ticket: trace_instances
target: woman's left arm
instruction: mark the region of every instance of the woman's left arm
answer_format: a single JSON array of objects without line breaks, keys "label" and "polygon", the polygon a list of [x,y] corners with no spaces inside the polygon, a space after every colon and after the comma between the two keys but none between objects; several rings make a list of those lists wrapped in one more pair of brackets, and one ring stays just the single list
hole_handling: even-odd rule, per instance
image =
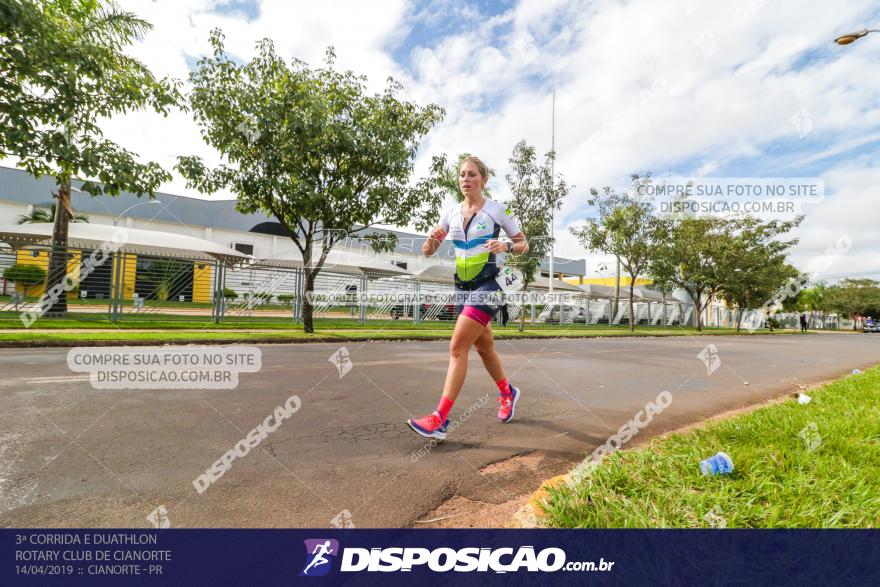
[{"label": "woman's left arm", "polygon": [[493,253],[509,253],[521,255],[527,253],[529,249],[527,240],[523,232],[521,231],[511,237],[512,243],[502,242],[496,239],[492,239],[486,243],[486,249]]},{"label": "woman's left arm", "polygon": [[519,233],[511,237],[513,242],[510,246],[510,253],[521,255],[527,253],[529,250],[528,242],[523,232],[520,231]]}]

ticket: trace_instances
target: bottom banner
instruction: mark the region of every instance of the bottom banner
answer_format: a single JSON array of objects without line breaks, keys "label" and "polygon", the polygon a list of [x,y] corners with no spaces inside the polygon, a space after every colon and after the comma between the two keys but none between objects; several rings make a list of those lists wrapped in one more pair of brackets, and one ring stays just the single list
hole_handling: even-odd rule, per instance
[{"label": "bottom banner", "polygon": [[880,533],[876,530],[368,530],[364,529],[214,530],[178,529],[148,530],[64,530],[0,529],[2,567],[0,585],[159,585],[192,583],[217,585],[364,584],[412,584],[416,581],[454,579],[458,584],[539,583],[570,583],[600,585],[743,584],[813,584],[858,585],[880,584]]}]

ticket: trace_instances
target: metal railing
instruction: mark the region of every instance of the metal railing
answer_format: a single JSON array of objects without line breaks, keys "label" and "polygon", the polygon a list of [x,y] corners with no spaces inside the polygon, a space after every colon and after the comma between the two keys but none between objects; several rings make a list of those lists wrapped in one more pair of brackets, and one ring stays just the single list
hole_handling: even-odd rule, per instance
[{"label": "metal railing", "polygon": [[[127,252],[112,253],[102,264],[85,269],[90,250],[69,249],[67,254],[68,313],[79,320],[92,319],[113,322],[134,318],[156,322],[247,323],[259,321],[301,322],[306,280],[301,267],[283,266],[277,262],[251,263],[228,267],[217,261],[165,257]],[[400,320],[413,322],[448,321],[455,319],[452,281],[424,279],[411,275],[359,270],[348,273],[327,270],[319,273],[311,296],[314,318],[346,320],[362,324]],[[531,289],[507,308],[512,323],[522,315],[526,323],[571,326],[627,326],[632,318],[627,297],[616,300],[573,291],[557,291],[551,296],[545,291]],[[676,300],[647,300],[639,298],[634,302],[634,320],[642,327],[694,326],[694,305]],[[13,283],[3,280],[0,296],[0,312],[37,311],[46,282],[34,284]],[[51,251],[46,247],[34,246],[16,250],[0,249],[0,269],[16,264],[37,265],[46,271]],[[715,303],[703,308],[702,323],[708,327],[735,327],[737,310]],[[832,315],[811,323],[811,328],[841,329],[847,323]],[[775,314],[783,328],[799,328],[798,314]]]}]

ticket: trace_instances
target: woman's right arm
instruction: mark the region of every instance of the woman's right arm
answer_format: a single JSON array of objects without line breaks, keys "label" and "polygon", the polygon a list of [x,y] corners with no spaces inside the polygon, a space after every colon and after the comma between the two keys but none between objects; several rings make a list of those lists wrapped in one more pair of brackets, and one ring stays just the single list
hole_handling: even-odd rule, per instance
[{"label": "woman's right arm", "polygon": [[430,233],[422,247],[422,251],[425,256],[430,256],[434,255],[446,235],[446,231],[441,227],[437,225]]}]

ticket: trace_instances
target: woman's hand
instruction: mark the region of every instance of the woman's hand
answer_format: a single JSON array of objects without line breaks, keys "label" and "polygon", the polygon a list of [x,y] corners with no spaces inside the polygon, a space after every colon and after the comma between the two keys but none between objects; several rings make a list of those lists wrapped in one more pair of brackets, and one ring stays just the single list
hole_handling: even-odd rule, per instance
[{"label": "woman's hand", "polygon": [[429,256],[433,255],[439,247],[442,241],[445,237],[447,233],[442,227],[438,226],[431,230],[427,238],[422,246],[422,251],[424,255]]},{"label": "woman's hand", "polygon": [[429,234],[429,240],[431,239],[436,240],[439,244],[444,239],[447,233],[442,227],[436,226]]}]

